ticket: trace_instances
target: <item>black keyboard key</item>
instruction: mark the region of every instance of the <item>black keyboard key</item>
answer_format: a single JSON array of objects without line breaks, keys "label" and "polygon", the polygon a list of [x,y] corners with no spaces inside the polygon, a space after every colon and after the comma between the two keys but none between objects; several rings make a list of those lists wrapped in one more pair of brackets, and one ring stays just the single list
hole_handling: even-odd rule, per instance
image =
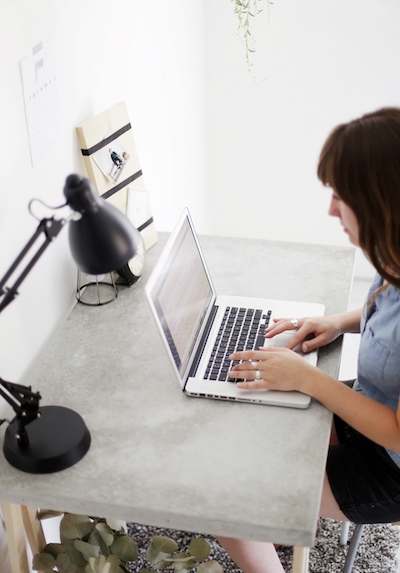
[{"label": "black keyboard key", "polygon": [[254,345],[254,349],[258,349],[260,347],[264,346],[265,338],[266,337],[262,334],[257,337]]},{"label": "black keyboard key", "polygon": [[[233,307],[231,309],[227,308],[222,322],[206,373],[206,377],[213,380],[226,380],[227,374],[238,361],[231,362],[229,357],[232,352],[248,349],[256,349],[264,344],[264,333],[265,329],[268,325],[271,311],[264,313],[259,309],[249,309]],[[232,382],[236,382],[237,378],[229,378],[228,380]]]}]

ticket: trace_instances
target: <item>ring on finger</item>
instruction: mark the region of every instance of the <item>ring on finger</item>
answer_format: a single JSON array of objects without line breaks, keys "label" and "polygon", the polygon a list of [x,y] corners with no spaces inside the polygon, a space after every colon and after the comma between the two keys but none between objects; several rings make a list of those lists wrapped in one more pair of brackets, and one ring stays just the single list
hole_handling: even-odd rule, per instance
[{"label": "ring on finger", "polygon": [[298,328],[299,324],[298,319],[294,318],[295,319],[291,319],[290,322],[293,326],[294,328]]},{"label": "ring on finger", "polygon": [[260,380],[261,379],[261,375],[260,370],[256,370],[255,374],[255,378],[256,380]]},{"label": "ring on finger", "polygon": [[257,369],[258,363],[257,361],[251,361],[251,364],[254,369]]}]

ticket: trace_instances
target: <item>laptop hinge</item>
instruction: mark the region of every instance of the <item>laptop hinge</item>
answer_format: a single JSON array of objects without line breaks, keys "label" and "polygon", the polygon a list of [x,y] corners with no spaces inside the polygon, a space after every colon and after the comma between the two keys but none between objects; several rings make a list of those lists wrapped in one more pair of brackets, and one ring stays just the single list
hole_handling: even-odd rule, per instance
[{"label": "laptop hinge", "polygon": [[214,305],[212,308],[201,338],[200,343],[196,352],[191,368],[189,372],[188,377],[195,377],[201,359],[212,327],[214,322],[215,316],[218,310],[218,306]]}]

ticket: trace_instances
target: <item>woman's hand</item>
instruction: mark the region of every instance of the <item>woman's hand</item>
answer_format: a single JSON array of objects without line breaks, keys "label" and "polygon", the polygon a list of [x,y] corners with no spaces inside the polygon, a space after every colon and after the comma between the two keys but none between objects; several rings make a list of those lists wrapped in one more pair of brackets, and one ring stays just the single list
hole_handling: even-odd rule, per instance
[{"label": "woman's hand", "polygon": [[302,318],[297,320],[298,326],[294,326],[290,319],[282,318],[274,319],[274,324],[267,328],[265,332],[266,338],[271,338],[285,331],[289,330],[298,329],[286,347],[292,350],[299,344],[301,344],[301,350],[305,353],[309,352],[317,348],[328,344],[333,341],[344,332],[342,326],[341,315],[331,315],[333,316],[312,317]]},{"label": "woman's hand", "polygon": [[272,390],[281,390],[286,391],[297,390],[301,391],[311,373],[316,369],[293,351],[286,348],[276,347],[257,350],[236,352],[231,355],[230,359],[235,361],[240,360],[229,373],[229,377],[244,380],[250,380],[247,382],[238,381],[237,386],[244,389],[260,389],[264,388]]}]

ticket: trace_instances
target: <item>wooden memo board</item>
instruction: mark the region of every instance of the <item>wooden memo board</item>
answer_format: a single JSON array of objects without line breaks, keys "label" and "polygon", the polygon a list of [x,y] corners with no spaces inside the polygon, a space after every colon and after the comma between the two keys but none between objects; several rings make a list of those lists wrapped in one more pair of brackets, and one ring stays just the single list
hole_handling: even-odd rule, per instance
[{"label": "wooden memo board", "polygon": [[[100,196],[107,200],[128,216],[141,233],[147,249],[157,242],[157,235],[149,203],[149,199],[142,173],[127,109],[125,103],[121,102],[80,125],[76,129],[86,169],[89,177],[95,185]],[[111,153],[115,154],[112,160]]]}]

